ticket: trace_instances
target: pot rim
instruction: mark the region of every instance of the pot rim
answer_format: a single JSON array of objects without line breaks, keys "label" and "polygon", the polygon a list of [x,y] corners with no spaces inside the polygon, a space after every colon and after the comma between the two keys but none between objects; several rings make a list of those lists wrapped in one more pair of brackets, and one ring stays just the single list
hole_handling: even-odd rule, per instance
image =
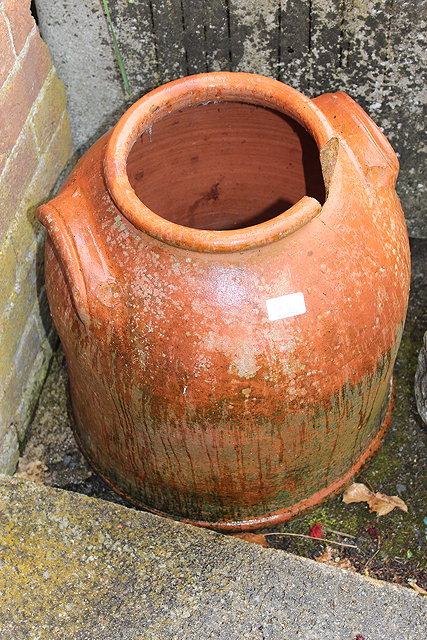
[{"label": "pot rim", "polygon": [[187,227],[169,221],[148,208],[137,196],[129,181],[127,173],[127,159],[134,142],[156,122],[167,115],[182,109],[212,102],[238,101],[271,108],[295,119],[314,139],[320,151],[329,140],[334,137],[334,131],[326,117],[311,100],[295,89],[276,80],[255,74],[236,72],[213,72],[185,77],[165,84],[145,95],[129,108],[114,127],[106,149],[104,160],[104,170],[107,186],[111,196],[120,211],[136,228],[165,243],[192,251],[215,253],[241,251],[274,242],[294,232],[319,214],[323,206],[315,199],[306,195],[286,211],[265,222],[237,230],[204,230]]}]

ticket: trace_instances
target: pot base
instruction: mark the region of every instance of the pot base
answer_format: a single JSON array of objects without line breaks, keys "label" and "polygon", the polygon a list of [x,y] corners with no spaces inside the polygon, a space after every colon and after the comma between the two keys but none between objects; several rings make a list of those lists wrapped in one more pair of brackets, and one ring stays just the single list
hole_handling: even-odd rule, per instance
[{"label": "pot base", "polygon": [[245,520],[233,521],[218,521],[214,522],[202,521],[196,521],[174,517],[164,512],[149,507],[129,496],[124,492],[116,487],[98,468],[82,445],[76,429],[69,390],[68,391],[68,412],[74,436],[79,447],[86,460],[97,475],[119,495],[135,506],[160,516],[178,520],[184,523],[204,528],[208,528],[225,533],[238,533],[244,531],[252,531],[269,527],[274,527],[305,511],[311,510],[333,495],[339,492],[361,469],[375,453],[379,449],[391,423],[392,411],[394,405],[395,391],[393,377],[390,382],[389,399],[384,419],[377,434],[369,446],[362,454],[357,461],[346,474],[331,484],[292,506],[266,515]]}]

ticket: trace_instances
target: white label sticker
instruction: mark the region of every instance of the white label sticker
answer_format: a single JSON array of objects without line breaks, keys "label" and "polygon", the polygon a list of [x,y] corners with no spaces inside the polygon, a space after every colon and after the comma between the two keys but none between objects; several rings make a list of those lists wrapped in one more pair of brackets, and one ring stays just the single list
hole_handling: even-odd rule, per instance
[{"label": "white label sticker", "polygon": [[296,293],[290,294],[266,300],[266,303],[269,320],[273,321],[300,315],[306,313],[306,309],[304,295],[301,291]]}]

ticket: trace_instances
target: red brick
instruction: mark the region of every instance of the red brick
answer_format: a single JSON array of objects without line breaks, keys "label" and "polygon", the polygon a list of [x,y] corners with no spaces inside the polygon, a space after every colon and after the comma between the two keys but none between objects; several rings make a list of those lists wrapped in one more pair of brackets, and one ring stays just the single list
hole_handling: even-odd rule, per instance
[{"label": "red brick", "polygon": [[0,12],[0,43],[1,47],[0,66],[0,86],[2,85],[12,69],[15,62],[15,56],[12,48],[12,44],[6,22],[4,15]]},{"label": "red brick", "polygon": [[7,167],[0,177],[0,239],[2,238],[9,227],[11,221],[14,217],[17,209],[22,202],[22,197],[36,170],[38,163],[38,158],[33,135],[31,129],[28,127],[20,141],[14,150]]},{"label": "red brick", "polygon": [[40,153],[43,153],[50,143],[57,129],[66,107],[66,102],[65,89],[63,84],[58,78],[54,72],[49,77],[39,95],[37,102],[37,109],[32,113],[32,118],[36,140],[39,146]]},{"label": "red brick", "polygon": [[3,379],[1,386],[0,397],[0,425],[11,418],[20,404],[26,387],[33,372],[32,369],[39,364],[36,360],[44,360],[43,356],[40,352],[41,346],[48,356],[49,350],[49,346],[46,342],[46,336],[42,336],[40,330],[40,318],[38,317],[37,306],[35,306],[32,313],[29,317],[13,358],[7,370],[0,371],[0,379]]},{"label": "red brick", "polygon": [[17,276],[17,263],[13,245],[8,239],[0,248],[0,280],[1,284],[0,289],[0,318],[5,310],[12,294]]},{"label": "red brick", "polygon": [[0,171],[2,170],[28,116],[34,101],[38,94],[51,67],[51,58],[47,47],[36,32],[31,39],[29,47],[21,63],[20,67],[3,87],[0,93]]},{"label": "red brick", "polygon": [[[34,360],[39,352],[42,340],[38,330],[37,321],[37,317],[30,316],[28,320],[16,351],[11,369],[15,373],[14,380],[15,384],[20,383],[20,395],[22,395],[22,387],[24,387],[31,373],[31,369],[34,364]],[[16,399],[16,407],[19,403],[19,395]]]},{"label": "red brick", "polygon": [[27,39],[29,33],[34,26],[34,20],[30,11],[30,0],[5,0],[4,7],[5,11],[10,23],[16,52],[18,56]]},{"label": "red brick", "polygon": [[[27,188],[17,207],[15,215],[11,221],[6,235],[13,238],[13,244],[14,254],[18,264],[22,263],[27,255],[32,252],[36,237],[41,232],[42,227],[36,218],[36,210],[39,205],[47,200],[58,177],[72,153],[71,136],[68,117],[65,113],[48,150],[40,160],[38,166],[32,177],[32,181]],[[0,239],[0,283],[2,276],[2,243]],[[0,286],[0,313],[1,311],[2,290]],[[1,178],[0,180],[0,192],[1,190]],[[0,210],[0,219],[2,214]]]},{"label": "red brick", "polygon": [[18,282],[19,290],[12,298],[6,312],[0,319],[0,387],[4,385],[12,366],[27,323],[29,318],[35,314],[39,314],[37,290],[37,283],[40,276],[36,268],[42,264],[37,265],[38,260],[37,256],[33,256],[33,264],[28,266],[28,270],[25,276]]}]

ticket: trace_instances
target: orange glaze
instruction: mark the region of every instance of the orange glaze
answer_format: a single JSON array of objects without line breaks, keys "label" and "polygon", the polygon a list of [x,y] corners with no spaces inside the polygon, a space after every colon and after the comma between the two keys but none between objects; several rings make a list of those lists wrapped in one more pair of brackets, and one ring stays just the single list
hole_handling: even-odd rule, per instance
[{"label": "orange glaze", "polygon": [[380,444],[390,403],[390,380],[405,317],[409,285],[409,249],[403,213],[394,189],[399,165],[392,148],[367,114],[342,92],[310,99],[278,81],[250,74],[221,72],[188,77],[169,83],[144,96],[83,156],[57,197],[39,209],[39,218],[49,231],[46,246],[46,283],[52,314],[66,354],[74,425],[79,445],[95,469],[118,491],[139,505],[165,515],[226,531],[277,524],[338,490]]}]

